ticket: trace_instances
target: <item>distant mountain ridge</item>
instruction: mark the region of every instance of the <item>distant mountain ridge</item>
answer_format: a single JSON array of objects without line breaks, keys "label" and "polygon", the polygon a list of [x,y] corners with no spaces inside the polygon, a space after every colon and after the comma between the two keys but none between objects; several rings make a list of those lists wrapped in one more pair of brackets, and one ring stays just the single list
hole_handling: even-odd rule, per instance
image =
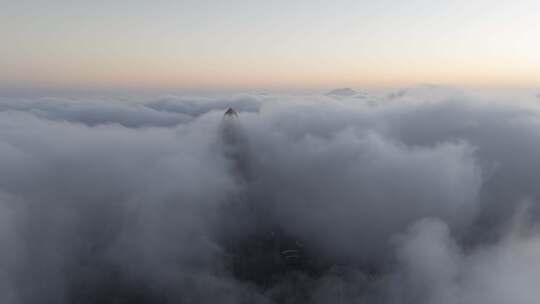
[{"label": "distant mountain ridge", "polygon": [[327,93],[326,95],[335,96],[353,96],[358,94],[358,92],[350,88],[337,88],[339,89],[335,89]]}]

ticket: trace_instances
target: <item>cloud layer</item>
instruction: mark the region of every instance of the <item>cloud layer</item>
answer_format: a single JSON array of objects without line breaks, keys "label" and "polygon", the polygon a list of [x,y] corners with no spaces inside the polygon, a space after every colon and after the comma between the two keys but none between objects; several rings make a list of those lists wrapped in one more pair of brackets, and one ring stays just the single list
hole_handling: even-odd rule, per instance
[{"label": "cloud layer", "polygon": [[[532,100],[499,100],[436,87],[421,87],[367,100],[352,97],[261,95],[222,97],[167,97],[149,100],[31,99],[0,98],[0,302],[7,303],[367,303],[397,304],[406,303],[533,303],[540,298],[536,285],[540,278],[540,235],[537,230],[540,171],[540,106]],[[229,105],[239,111],[239,118],[222,116]]]}]

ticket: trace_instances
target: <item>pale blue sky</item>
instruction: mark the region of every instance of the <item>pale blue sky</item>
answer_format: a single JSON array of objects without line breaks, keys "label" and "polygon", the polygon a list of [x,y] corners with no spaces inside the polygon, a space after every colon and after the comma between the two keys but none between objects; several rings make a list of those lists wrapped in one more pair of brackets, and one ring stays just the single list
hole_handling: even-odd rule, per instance
[{"label": "pale blue sky", "polygon": [[481,86],[536,86],[540,80],[540,1],[526,0],[429,1],[425,0],[401,1],[309,1],[305,0],[249,1],[128,1],[0,0],[2,26],[0,30],[0,86],[87,87],[202,88],[303,88],[345,86],[386,86],[422,83]]}]

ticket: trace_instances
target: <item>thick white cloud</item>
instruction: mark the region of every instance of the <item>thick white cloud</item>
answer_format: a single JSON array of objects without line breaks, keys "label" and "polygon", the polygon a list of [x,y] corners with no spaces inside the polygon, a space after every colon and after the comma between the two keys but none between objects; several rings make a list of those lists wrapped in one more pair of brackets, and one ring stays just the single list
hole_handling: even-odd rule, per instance
[{"label": "thick white cloud", "polygon": [[402,243],[398,252],[400,264],[400,273],[394,278],[396,294],[389,294],[395,298],[388,302],[395,303],[410,303],[409,302],[437,304],[470,303],[535,303],[540,297],[540,292],[536,286],[540,278],[540,239],[537,232],[528,235],[512,234],[505,234],[502,239],[494,244],[478,247],[471,250],[465,250],[459,246],[450,234],[448,227],[441,220],[426,219],[412,226],[407,235],[401,239]]},{"label": "thick white cloud", "polygon": [[32,99],[24,98],[20,99],[6,98],[0,98],[0,112],[21,112],[30,113],[38,117],[56,121],[65,121],[85,124],[91,126],[106,124],[119,124],[130,128],[145,127],[172,127],[179,124],[189,122],[195,117],[216,110],[224,110],[231,106],[243,111],[258,112],[260,105],[259,97],[244,96],[240,95],[231,97],[215,98],[189,97],[178,97],[174,96],[150,98],[108,98],[104,100],[93,98],[40,98]]},{"label": "thick white cloud", "polygon": [[[489,100],[454,90],[425,87],[365,101],[347,97],[266,95],[211,98],[170,97],[150,100],[119,100],[1,99],[0,104],[0,286],[1,303],[90,303],[245,302],[293,302],[451,303],[527,303],[540,298],[535,288],[540,272],[533,265],[539,264],[537,223],[540,173],[540,109],[536,103]],[[290,271],[264,268],[272,249],[259,251],[275,233],[303,248],[307,265]],[[527,234],[509,233],[507,227],[524,200],[529,201]],[[240,111],[238,120],[221,116],[229,105]],[[234,267],[239,255],[253,270]]]}]

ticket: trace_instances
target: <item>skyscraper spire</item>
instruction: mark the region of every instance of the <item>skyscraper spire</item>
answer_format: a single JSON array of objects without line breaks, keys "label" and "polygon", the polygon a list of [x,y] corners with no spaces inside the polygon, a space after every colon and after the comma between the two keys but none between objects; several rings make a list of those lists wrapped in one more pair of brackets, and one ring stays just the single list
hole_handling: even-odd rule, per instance
[{"label": "skyscraper spire", "polygon": [[228,108],[224,114],[224,116],[233,117],[238,117],[238,115],[237,111],[232,108]]}]

